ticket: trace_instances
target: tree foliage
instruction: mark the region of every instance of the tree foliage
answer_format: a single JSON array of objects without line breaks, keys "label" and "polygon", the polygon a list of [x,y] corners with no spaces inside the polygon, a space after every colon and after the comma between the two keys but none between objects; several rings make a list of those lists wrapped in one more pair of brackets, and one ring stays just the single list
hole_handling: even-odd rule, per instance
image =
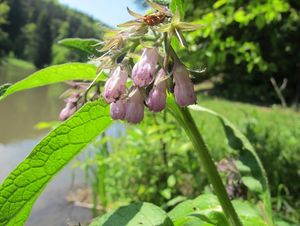
[{"label": "tree foliage", "polygon": [[7,23],[7,16],[9,12],[10,9],[7,3],[8,2],[1,2],[0,5],[0,59],[4,54],[3,48],[5,44],[4,43],[7,39],[7,34],[3,29],[3,25]]},{"label": "tree foliage", "polygon": [[283,92],[285,96],[290,102],[299,100],[300,90],[299,67],[300,51],[300,15],[299,11],[300,7],[299,1],[291,0],[270,0],[266,1],[260,0],[249,1],[243,0],[227,0],[209,1],[211,0],[199,1],[194,0],[189,2],[188,12],[186,15],[188,19],[203,25],[203,28],[191,34],[188,38],[193,44],[190,48],[187,58],[191,64],[206,67],[208,76],[223,75],[222,94],[235,99],[258,102],[278,100],[269,80],[273,76],[280,85],[284,78],[288,79],[287,89]]},{"label": "tree foliage", "polygon": [[58,48],[55,44],[61,39],[75,37],[84,38],[101,37],[103,32],[99,28],[99,22],[84,14],[64,6],[53,0],[29,0],[25,1],[19,0],[8,0],[0,5],[0,29],[1,51],[5,54],[13,53],[16,57],[33,62],[39,68],[52,63],[62,63],[70,60],[72,61],[85,60],[87,55],[83,53],[74,53],[62,47]]}]

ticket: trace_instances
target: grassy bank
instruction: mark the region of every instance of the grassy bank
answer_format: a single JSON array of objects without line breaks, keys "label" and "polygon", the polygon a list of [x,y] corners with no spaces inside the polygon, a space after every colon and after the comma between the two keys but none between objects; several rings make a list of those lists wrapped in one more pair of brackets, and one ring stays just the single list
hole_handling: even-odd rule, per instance
[{"label": "grassy bank", "polygon": [[0,85],[4,83],[13,83],[19,81],[19,80],[24,78],[36,70],[34,66],[34,65],[29,62],[14,58],[6,58],[2,63],[0,66]]},{"label": "grassy bank", "polygon": [[[300,114],[290,109],[285,109],[276,107],[272,108],[260,107],[253,105],[229,101],[217,98],[209,97],[200,95],[198,99],[200,105],[210,108],[225,116],[239,128],[248,138],[258,153],[268,174],[270,185],[274,199],[274,205],[277,211],[282,211],[295,220],[299,217],[296,210],[300,207],[300,170],[299,166],[300,158]],[[204,113],[194,115],[198,125],[203,134],[208,145],[213,153],[213,156],[218,160],[233,152],[226,143],[225,135],[219,122],[216,118]]]}]

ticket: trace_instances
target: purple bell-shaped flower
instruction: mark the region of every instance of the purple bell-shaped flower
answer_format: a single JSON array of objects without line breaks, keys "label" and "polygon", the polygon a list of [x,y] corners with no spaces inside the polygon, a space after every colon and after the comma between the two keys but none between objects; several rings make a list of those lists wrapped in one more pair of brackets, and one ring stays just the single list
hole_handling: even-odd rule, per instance
[{"label": "purple bell-shaped flower", "polygon": [[136,88],[129,97],[127,103],[125,119],[129,122],[135,124],[136,124],[143,120],[144,116],[144,99],[142,94],[139,89],[140,88]]},{"label": "purple bell-shaped flower", "polygon": [[153,81],[157,63],[159,55],[158,50],[157,48],[146,48],[143,53],[139,62],[134,65],[132,72],[132,78],[134,82],[135,85],[139,87],[143,87],[147,86]]},{"label": "purple bell-shaped flower", "polygon": [[177,63],[174,67],[173,73],[175,82],[175,87],[174,92],[176,101],[180,106],[185,107],[189,105],[195,104],[197,99],[196,96],[194,89],[194,86],[189,76],[189,73],[185,66],[181,64]]},{"label": "purple bell-shaped flower", "polygon": [[154,83],[154,85],[148,96],[146,103],[148,107],[151,111],[158,112],[162,111],[166,106],[166,92],[167,84],[165,71],[162,68],[158,73]]},{"label": "purple bell-shaped flower", "polygon": [[111,76],[106,82],[105,86],[104,87],[103,96],[107,103],[111,103],[116,101],[119,97],[125,93],[126,89],[126,83],[128,76],[128,74],[126,70],[120,66],[118,66],[114,71]]},{"label": "purple bell-shaped flower", "polygon": [[126,115],[126,111],[127,101],[126,99],[119,99],[119,100],[110,104],[110,114],[112,118],[112,119],[117,120],[122,120],[124,119]]}]

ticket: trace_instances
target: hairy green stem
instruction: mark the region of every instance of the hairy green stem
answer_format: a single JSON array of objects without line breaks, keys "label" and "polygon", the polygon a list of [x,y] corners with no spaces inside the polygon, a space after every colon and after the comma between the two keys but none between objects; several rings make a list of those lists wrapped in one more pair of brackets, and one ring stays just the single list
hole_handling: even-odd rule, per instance
[{"label": "hairy green stem", "polygon": [[234,226],[243,226],[235,210],[234,209],[223,184],[219,174],[213,161],[210,155],[207,147],[201,135],[198,130],[192,117],[188,109],[180,107],[174,102],[169,105],[169,109],[177,121],[182,125],[191,141],[200,158],[201,163],[207,175],[209,180],[213,187],[215,194],[216,194],[224,212],[230,223]]}]

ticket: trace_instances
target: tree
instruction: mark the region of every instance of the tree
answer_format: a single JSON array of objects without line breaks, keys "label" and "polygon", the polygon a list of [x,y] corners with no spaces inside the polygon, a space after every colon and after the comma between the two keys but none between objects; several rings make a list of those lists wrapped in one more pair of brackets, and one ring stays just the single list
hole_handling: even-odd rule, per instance
[{"label": "tree", "polygon": [[40,14],[37,25],[37,36],[38,34],[36,46],[38,46],[37,47],[34,54],[34,63],[37,68],[41,68],[51,63],[52,51],[52,46],[53,42],[50,24],[50,19],[47,13],[45,12],[44,12]]},{"label": "tree", "polygon": [[0,3],[0,58],[5,54],[4,47],[5,49],[5,45],[8,41],[8,35],[3,29],[3,24],[4,26],[7,22],[7,16],[9,12],[10,9],[7,3],[8,2],[4,2]]},{"label": "tree", "polygon": [[217,91],[223,96],[244,101],[269,103],[275,101],[280,102],[270,82],[270,78],[274,77],[280,85],[285,78],[288,80],[287,88],[283,93],[290,104],[300,98],[300,41],[300,5],[298,0],[269,0],[271,1],[257,0],[250,1],[242,0],[234,0],[230,1],[222,0],[215,1],[207,0],[202,1],[191,0],[189,10],[186,14],[189,20],[204,25],[203,28],[190,34],[188,40],[194,40],[188,51],[183,51],[189,61],[193,59],[192,64],[206,67],[208,76],[222,75],[223,78]]}]

